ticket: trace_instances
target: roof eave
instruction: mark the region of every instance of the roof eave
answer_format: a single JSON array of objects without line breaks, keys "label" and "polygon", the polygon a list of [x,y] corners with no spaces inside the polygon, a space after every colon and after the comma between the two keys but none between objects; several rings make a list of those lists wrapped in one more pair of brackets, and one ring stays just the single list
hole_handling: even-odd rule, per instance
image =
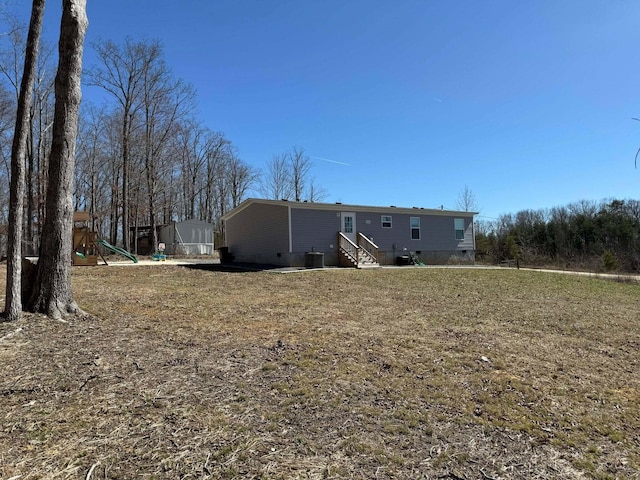
[{"label": "roof eave", "polygon": [[236,208],[222,216],[222,220],[226,221],[253,204],[264,204],[278,206],[286,206],[294,208],[301,208],[319,210],[366,212],[394,213],[393,212],[408,214],[412,213],[426,215],[452,216],[472,217],[480,212],[472,212],[438,209],[434,209],[419,207],[374,206],[343,204],[339,202],[333,203],[305,202],[301,202],[285,200],[273,200],[267,199],[249,198],[244,201]]}]

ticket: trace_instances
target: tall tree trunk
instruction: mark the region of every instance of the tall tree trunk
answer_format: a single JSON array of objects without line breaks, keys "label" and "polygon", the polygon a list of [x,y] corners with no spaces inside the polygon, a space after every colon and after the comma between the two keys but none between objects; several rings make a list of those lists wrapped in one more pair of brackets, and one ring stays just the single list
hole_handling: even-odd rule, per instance
[{"label": "tall tree trunk", "polygon": [[55,84],[55,107],[52,146],[49,167],[49,185],[47,191],[47,206],[36,278],[28,307],[33,311],[44,313],[54,318],[60,318],[65,314],[78,312],[78,308],[73,299],[71,289],[72,226],[73,222],[72,199],[78,115],[81,93],[82,57],[85,33],[88,25],[86,14],[86,0],[63,0],[63,7],[59,46],[59,64]]},{"label": "tall tree trunk", "polygon": [[157,225],[156,213],[155,182],[153,178],[154,173],[152,169],[148,168],[147,173],[148,202],[149,208],[149,218],[150,232],[149,239],[151,252],[155,254],[158,241],[157,236]]},{"label": "tall tree trunk", "polygon": [[125,110],[123,121],[122,134],[122,163],[123,167],[122,184],[122,228],[123,248],[128,251],[130,251],[130,222],[129,199],[129,152],[128,148],[129,138],[128,131],[129,133],[129,113]]},{"label": "tall tree trunk", "polygon": [[12,146],[9,219],[7,257],[7,272],[5,314],[7,320],[11,321],[19,319],[22,311],[21,278],[21,265],[22,257],[21,252],[23,221],[23,209],[25,190],[25,159],[27,147],[27,137],[29,130],[29,116],[32,100],[32,87],[34,83],[42,22],[44,13],[45,0],[33,0],[32,10],[25,54],[24,70],[20,89],[14,137]]},{"label": "tall tree trunk", "polygon": [[119,191],[118,187],[120,180],[120,169],[114,166],[111,171],[113,182],[110,186],[110,221],[109,242],[113,245],[117,245],[117,237],[119,221],[120,221],[118,214],[119,210]]},{"label": "tall tree trunk", "polygon": [[26,235],[28,244],[27,254],[33,255],[35,253],[34,248],[34,227],[33,223],[34,209],[34,205],[35,201],[34,196],[34,169],[35,157],[32,125],[30,126],[29,145],[29,151],[27,159],[27,170],[26,187],[27,191],[26,204]]}]

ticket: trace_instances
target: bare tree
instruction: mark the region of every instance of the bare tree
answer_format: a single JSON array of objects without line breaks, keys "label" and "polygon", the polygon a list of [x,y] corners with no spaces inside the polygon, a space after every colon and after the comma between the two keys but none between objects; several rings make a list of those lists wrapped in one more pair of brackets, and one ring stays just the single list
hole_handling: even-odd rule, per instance
[{"label": "bare tree", "polygon": [[311,175],[313,163],[302,147],[293,146],[290,150],[278,155],[274,155],[259,179],[257,190],[263,197],[273,199],[293,199],[299,202],[304,200],[319,201],[326,196],[326,191],[317,185]]},{"label": "bare tree", "polygon": [[25,191],[25,159],[27,151],[27,138],[29,130],[29,114],[32,102],[32,87],[34,83],[42,24],[44,13],[45,0],[33,0],[31,17],[24,63],[24,69],[20,89],[11,159],[11,176],[8,242],[8,252],[5,313],[7,320],[11,321],[19,319],[22,311],[21,278],[23,210]]},{"label": "bare tree", "polygon": [[[45,173],[50,142],[50,128],[52,117],[53,77],[50,70],[50,60],[52,49],[44,42],[40,40],[31,95],[32,99],[28,115],[27,142],[25,158],[26,168],[25,225],[23,229],[22,249],[23,253],[32,254],[36,253],[41,225],[41,220],[44,216],[44,206],[47,177]],[[16,103],[19,97],[22,69],[26,47],[27,29],[14,17],[4,16],[9,28],[8,34],[0,37],[3,45],[0,49],[0,75],[14,94]],[[17,103],[13,108],[15,113]]]},{"label": "bare tree", "polygon": [[308,186],[308,202],[321,202],[325,200],[328,195],[327,191],[323,187],[316,185],[315,180],[311,179]]},{"label": "bare tree", "polygon": [[147,62],[143,70],[142,82],[143,100],[141,120],[143,124],[144,134],[144,150],[143,154],[148,204],[148,214],[150,230],[150,242],[153,247],[157,244],[157,196],[163,185],[162,179],[172,170],[172,159],[165,153],[170,144],[171,136],[177,133],[180,120],[184,119],[192,108],[195,94],[192,88],[178,79],[174,79],[160,52]]},{"label": "bare tree", "polygon": [[46,215],[36,277],[29,303],[30,310],[43,313],[54,318],[59,318],[68,313],[77,313],[79,310],[72,296],[70,258],[72,247],[72,192],[76,138],[77,134],[79,106],[81,97],[82,58],[85,34],[88,24],[86,13],[86,0],[63,0],[63,7],[60,31],[59,50],[59,62],[55,85],[55,106],[51,153],[50,157]]},{"label": "bare tree", "polygon": [[177,134],[174,138],[175,143],[174,148],[176,155],[180,160],[180,173],[179,175],[181,187],[180,204],[181,202],[181,215],[186,219],[192,219],[196,217],[196,200],[201,190],[201,183],[204,175],[203,168],[206,162],[207,143],[210,137],[208,129],[193,120],[189,120],[181,124]]},{"label": "bare tree", "polygon": [[15,121],[16,107],[11,93],[0,85],[0,251],[6,251],[6,240],[8,216],[10,175],[11,167],[11,148],[15,126]]},{"label": "bare tree", "polygon": [[221,203],[220,199],[220,195],[226,195],[226,184],[224,181],[224,172],[227,159],[232,155],[233,147],[230,141],[221,132],[211,132],[207,137],[205,151],[204,180],[199,197],[199,206],[200,218],[210,223],[216,222],[221,215],[219,209]]},{"label": "bare tree", "polygon": [[112,172],[109,146],[108,123],[110,119],[103,110],[90,107],[81,117],[81,125],[79,129],[76,160],[76,173],[74,199],[74,210],[86,210],[90,214],[92,230],[98,231],[101,237],[105,237],[107,221],[110,209],[110,197],[112,193],[109,188],[112,180],[110,176]]},{"label": "bare tree", "polygon": [[[14,16],[8,15],[4,15],[4,20],[8,24],[9,30],[7,34],[3,35],[3,42],[7,42],[9,45],[0,51],[0,73],[9,84],[10,88],[13,92],[15,101],[19,101],[20,94],[21,76],[24,72],[24,63],[26,51],[25,26]],[[34,58],[34,70],[37,63],[37,58]],[[33,6],[32,8],[32,17],[33,15]]]},{"label": "bare tree", "polygon": [[54,78],[50,64],[52,50],[48,44],[42,44],[40,50],[38,67],[34,89],[34,99],[30,117],[30,127],[29,144],[27,160],[27,191],[26,214],[26,227],[25,234],[27,251],[34,255],[37,251],[44,213],[46,197],[48,156],[50,152],[53,117],[54,89]]},{"label": "bare tree", "polygon": [[230,159],[228,170],[229,179],[228,180],[229,185],[230,205],[232,209],[236,207],[240,204],[255,181],[257,177],[257,173],[248,165],[235,155],[233,155]]},{"label": "bare tree", "polygon": [[307,188],[307,184],[312,166],[312,161],[304,152],[303,148],[294,146],[288,154],[287,153],[290,169],[290,173],[291,187],[295,201],[302,201],[305,192]]},{"label": "bare tree", "polygon": [[136,117],[142,104],[142,79],[145,67],[160,55],[160,48],[157,42],[148,44],[141,42],[137,43],[128,38],[122,47],[110,41],[99,43],[94,46],[101,64],[88,69],[89,85],[99,86],[113,96],[119,104],[121,121],[120,126],[120,138],[119,142],[122,172],[120,198],[122,212],[121,216],[123,245],[128,251],[131,247],[130,236],[130,180],[132,156],[131,151],[131,145]]},{"label": "bare tree", "polygon": [[458,210],[470,212],[471,211],[478,211],[478,206],[476,197],[472,190],[466,185],[465,185],[463,190],[459,194],[456,204],[456,207]]},{"label": "bare tree", "polygon": [[291,186],[291,173],[289,167],[288,159],[286,154],[275,154],[267,164],[265,170],[262,174],[258,189],[259,193],[268,199],[274,199],[278,200],[283,199],[288,200],[293,194]]},{"label": "bare tree", "polygon": [[95,46],[101,63],[89,70],[90,84],[102,87],[116,100],[118,113],[121,119],[121,133],[119,143],[121,150],[121,187],[118,193],[122,210],[121,227],[124,249],[132,249],[131,226],[136,230],[139,223],[149,225],[152,245],[156,243],[156,226],[159,214],[167,215],[167,206],[173,203],[174,194],[173,173],[180,159],[175,154],[176,137],[180,131],[180,126],[194,105],[195,93],[192,87],[175,78],[164,60],[162,45],[157,41],[147,41],[137,42],[127,39],[122,46],[111,42],[102,42]]}]

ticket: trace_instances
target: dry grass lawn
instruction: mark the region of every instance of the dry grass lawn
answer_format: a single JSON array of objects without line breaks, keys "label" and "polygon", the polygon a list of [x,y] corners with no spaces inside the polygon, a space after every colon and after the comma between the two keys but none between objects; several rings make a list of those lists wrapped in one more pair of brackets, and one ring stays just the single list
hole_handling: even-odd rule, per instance
[{"label": "dry grass lawn", "polygon": [[159,264],[151,267],[74,267],[73,278],[76,300],[89,315],[63,323],[30,314],[18,323],[0,323],[0,478],[19,480],[42,478],[71,479],[339,478],[512,479],[637,479],[640,471],[640,289],[639,285],[558,274],[505,270],[409,268],[368,270],[332,269],[285,274],[272,272],[234,273],[196,270]]}]

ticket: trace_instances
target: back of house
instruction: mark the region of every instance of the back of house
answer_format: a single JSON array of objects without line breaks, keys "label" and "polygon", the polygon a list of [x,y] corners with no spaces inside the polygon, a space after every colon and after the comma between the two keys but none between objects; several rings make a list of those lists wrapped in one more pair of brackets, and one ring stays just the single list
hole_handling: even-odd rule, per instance
[{"label": "back of house", "polygon": [[473,263],[475,259],[475,245],[473,225],[474,212],[466,212],[419,208],[383,207],[254,199],[249,199],[223,217],[225,246],[236,262],[267,264],[283,266],[304,266],[310,253],[324,254],[324,265],[346,265],[345,257],[356,251],[366,252],[380,265],[397,264],[407,257],[428,264]]}]

